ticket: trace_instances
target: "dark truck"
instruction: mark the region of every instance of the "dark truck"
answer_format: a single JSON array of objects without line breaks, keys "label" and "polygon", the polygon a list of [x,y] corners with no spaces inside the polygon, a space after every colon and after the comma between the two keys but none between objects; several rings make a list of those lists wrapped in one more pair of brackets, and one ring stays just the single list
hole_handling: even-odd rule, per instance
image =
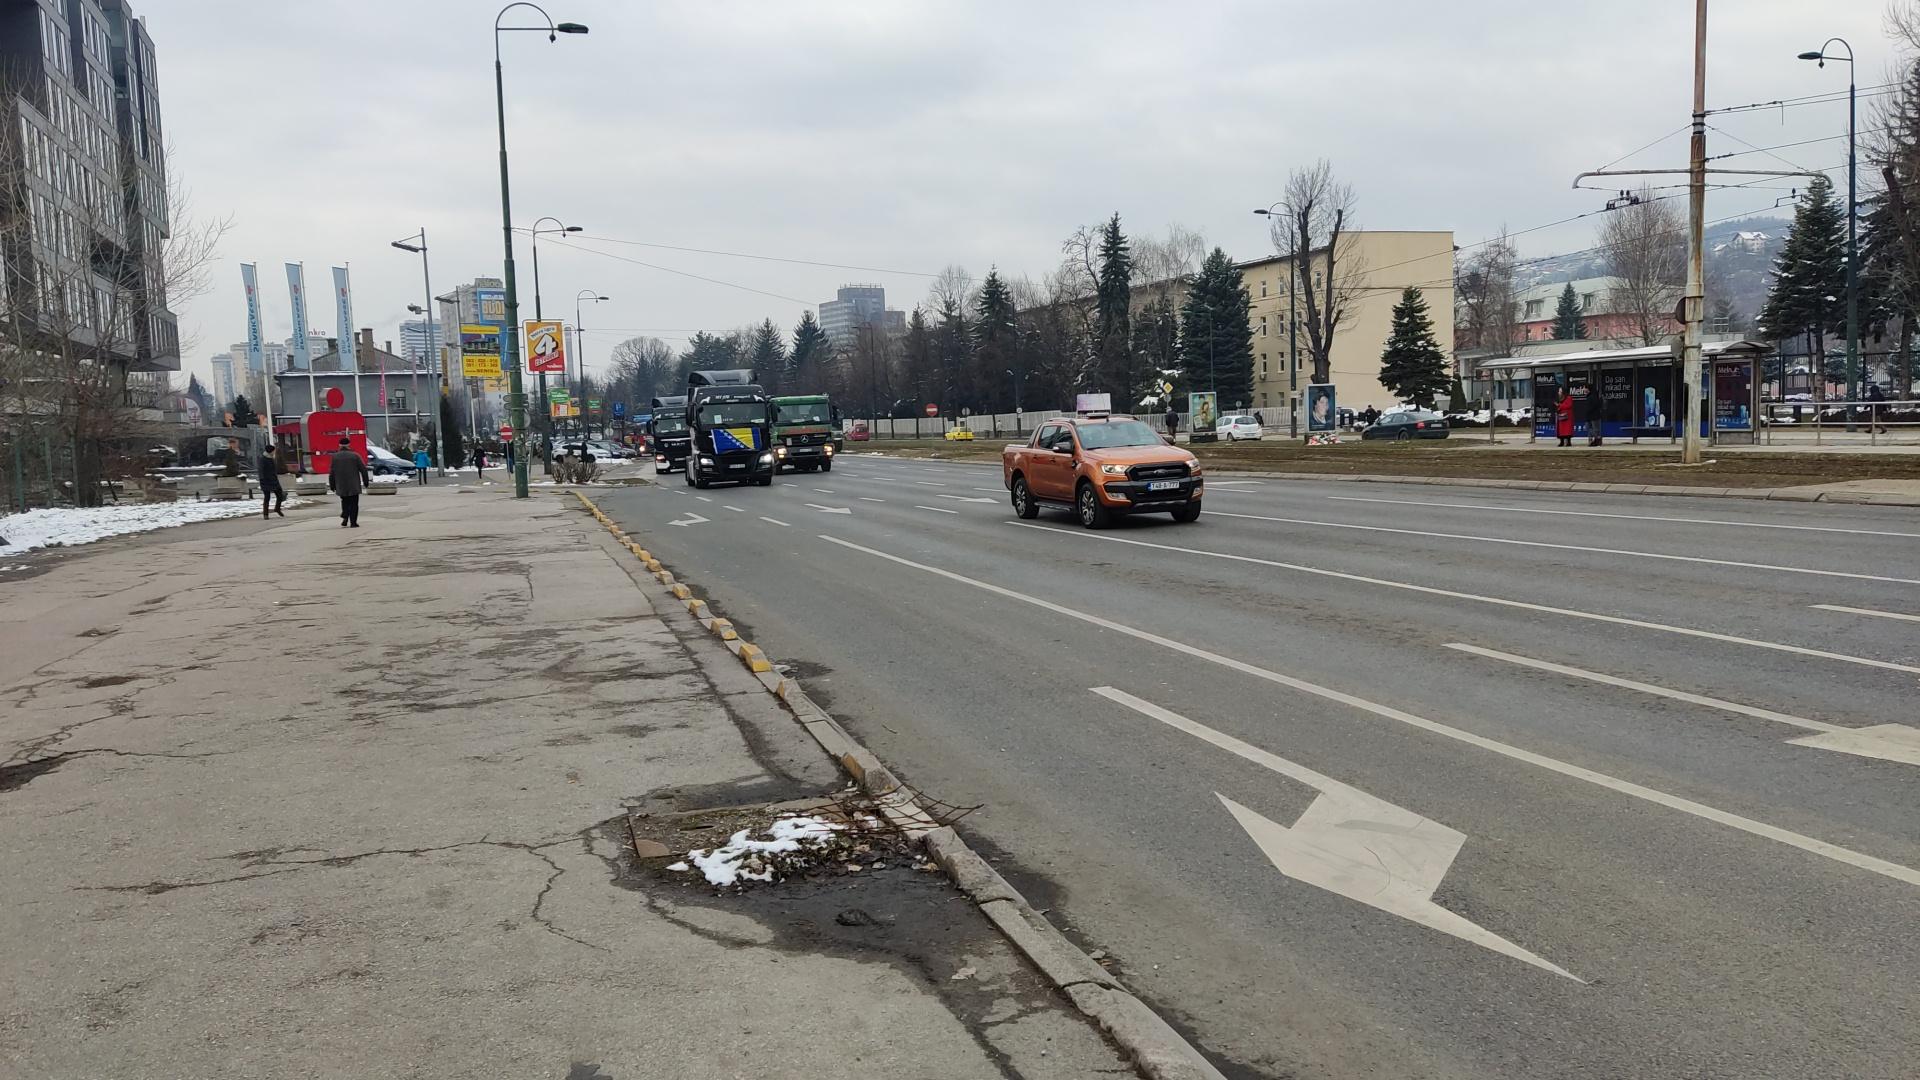
[{"label": "dark truck", "polygon": [[687,460],[687,485],[703,489],[715,482],[735,482],[771,486],[777,468],[772,436],[773,406],[763,389],[754,383],[752,370],[693,370],[689,375],[686,418],[691,437],[691,452]]},{"label": "dark truck", "polygon": [[773,398],[774,414],[774,449],[778,466],[792,468],[798,471],[831,471],[834,456],[842,451],[843,444],[836,432],[838,412],[827,395],[794,395]]},{"label": "dark truck", "polygon": [[647,439],[654,456],[656,474],[665,474],[677,468],[685,468],[691,450],[691,439],[687,422],[687,396],[676,395],[652,398],[652,413],[646,426]]}]

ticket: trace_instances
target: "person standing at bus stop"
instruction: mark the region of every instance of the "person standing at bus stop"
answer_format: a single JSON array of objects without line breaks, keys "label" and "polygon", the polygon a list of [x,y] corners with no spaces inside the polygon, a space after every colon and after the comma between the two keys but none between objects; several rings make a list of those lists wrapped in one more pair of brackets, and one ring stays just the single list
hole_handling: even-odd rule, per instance
[{"label": "person standing at bus stop", "polygon": [[331,456],[329,468],[329,487],[341,500],[341,527],[360,527],[357,519],[362,490],[371,483],[371,477],[364,461],[351,448],[350,440],[343,436],[339,442],[339,449]]},{"label": "person standing at bus stop", "polygon": [[1574,433],[1574,403],[1568,389],[1564,386],[1559,389],[1555,405],[1555,430],[1559,447],[1571,447]]}]

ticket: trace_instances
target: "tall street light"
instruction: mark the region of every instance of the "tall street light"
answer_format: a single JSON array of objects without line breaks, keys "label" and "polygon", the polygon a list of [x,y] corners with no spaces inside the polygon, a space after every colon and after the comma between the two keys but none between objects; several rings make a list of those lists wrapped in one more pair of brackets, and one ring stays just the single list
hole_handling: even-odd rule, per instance
[{"label": "tall street light", "polygon": [[582,404],[582,437],[583,444],[590,434],[590,418],[587,414],[587,376],[584,360],[584,331],[581,318],[581,308],[583,301],[604,302],[611,300],[608,296],[598,295],[591,289],[581,289],[576,296],[575,345],[576,358],[580,379],[580,396]]},{"label": "tall street light", "polygon": [[[1860,371],[1858,311],[1857,175],[1856,123],[1857,95],[1853,49],[1847,41],[1836,37],[1828,40],[1819,49],[1798,54],[1798,59],[1816,61],[1822,69],[1827,60],[1844,61],[1849,64],[1848,111],[1848,181],[1847,214],[1848,240],[1846,287],[1847,305],[1846,383],[1848,400],[1858,400]],[[1836,43],[1848,49],[1845,56],[1830,55],[1826,50]],[[1820,379],[1824,382],[1824,355],[1818,367]]]},{"label": "tall street light", "polygon": [[[543,320],[537,240],[539,235],[546,233],[554,234],[577,233],[583,231],[581,226],[568,226],[552,216],[544,216],[535,222],[530,230],[535,291],[536,321]],[[543,370],[538,376],[539,391],[534,414],[540,418],[539,425],[542,432],[542,461],[551,469],[551,444],[552,418],[548,399],[547,376]],[[552,221],[555,227],[543,229],[541,223]]]},{"label": "tall street light", "polygon": [[[433,311],[434,300],[430,280],[430,269],[427,242],[423,226],[417,234],[391,243],[393,248],[421,255],[426,302],[424,312],[427,322],[427,347],[430,365],[434,364],[436,358],[445,356],[437,340]],[[436,464],[437,474],[444,477],[446,465],[441,450],[444,433],[437,430],[443,410],[436,408],[434,419],[439,439],[429,440],[429,453]],[[448,390],[444,370],[439,370],[439,393],[442,399]],[[409,305],[409,310],[418,313],[423,312],[422,308]],[[430,366],[430,374],[436,369]]]},{"label": "tall street light", "polygon": [[[1287,291],[1288,320],[1289,426],[1289,438],[1298,437],[1298,411],[1297,404],[1298,392],[1297,321],[1295,307],[1295,290],[1300,274],[1298,242],[1292,245],[1295,249],[1290,256],[1289,279]],[[1264,209],[1255,210],[1254,214],[1271,218],[1278,216],[1273,208],[1281,206],[1283,202],[1274,202]]]},{"label": "tall street light", "polygon": [[[500,182],[504,255],[505,321],[502,337],[502,359],[509,376],[509,421],[515,446],[514,498],[528,498],[528,464],[525,438],[526,404],[518,349],[520,330],[515,272],[508,157],[504,111],[504,80],[500,49],[500,33],[510,31],[548,32],[550,42],[557,41],[557,34],[586,34],[589,28],[582,24],[569,22],[555,23],[544,9],[526,0],[505,5],[497,14],[494,28],[495,46],[496,104],[499,140]],[[503,26],[501,20],[514,8],[529,8],[538,13],[546,24],[533,26]]]}]

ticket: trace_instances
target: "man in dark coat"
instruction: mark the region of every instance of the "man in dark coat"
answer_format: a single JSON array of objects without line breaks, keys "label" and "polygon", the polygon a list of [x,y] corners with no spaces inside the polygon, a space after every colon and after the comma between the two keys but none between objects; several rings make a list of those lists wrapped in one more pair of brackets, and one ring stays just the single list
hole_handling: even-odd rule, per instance
[{"label": "man in dark coat", "polygon": [[269,443],[263,449],[257,463],[257,476],[263,500],[263,520],[276,513],[284,517],[281,507],[284,503],[285,493],[279,477],[280,468],[273,444]]},{"label": "man in dark coat", "polygon": [[339,444],[340,448],[331,456],[329,470],[329,487],[341,500],[341,527],[359,527],[357,519],[361,494],[365,486],[371,483],[371,477],[364,462],[350,447],[350,439],[342,437]]},{"label": "man in dark coat", "polygon": [[1169,405],[1165,418],[1166,430],[1169,441],[1173,441],[1177,434],[1179,415],[1173,406]]}]

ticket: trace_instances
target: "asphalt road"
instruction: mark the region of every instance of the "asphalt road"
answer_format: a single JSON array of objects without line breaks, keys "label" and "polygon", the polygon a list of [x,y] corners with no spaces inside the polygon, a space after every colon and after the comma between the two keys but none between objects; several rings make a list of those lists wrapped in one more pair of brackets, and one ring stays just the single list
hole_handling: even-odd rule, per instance
[{"label": "asphalt road", "polygon": [[678,478],[600,498],[602,506],[733,618],[919,790],[975,811],[962,828],[1005,859],[1019,885],[1234,1075],[1273,1077],[1913,1077],[1920,1054],[1920,744],[1906,725],[1920,722],[1920,621],[1867,613],[1920,615],[1920,513],[1888,509],[1211,478],[1206,515],[1190,526],[1159,516],[1091,534],[1057,511],[1018,523],[992,467],[848,457],[831,474],[783,475],[773,487],[691,491]]}]

